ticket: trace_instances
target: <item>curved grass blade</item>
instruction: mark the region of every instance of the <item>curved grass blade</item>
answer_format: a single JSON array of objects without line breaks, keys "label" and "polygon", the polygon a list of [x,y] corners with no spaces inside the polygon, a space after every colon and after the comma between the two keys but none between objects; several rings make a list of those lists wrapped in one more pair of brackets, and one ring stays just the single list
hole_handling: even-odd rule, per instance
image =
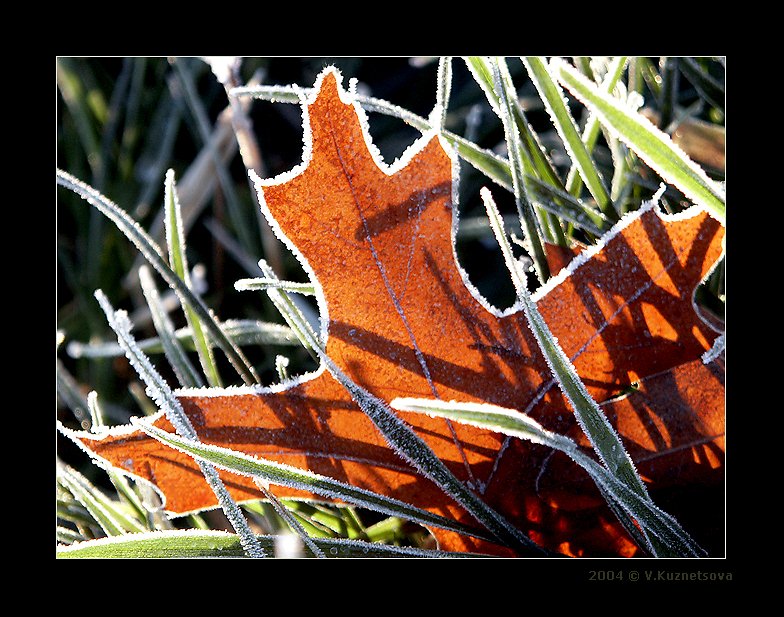
[{"label": "curved grass blade", "polygon": [[[125,535],[120,537],[86,541],[57,547],[57,559],[94,558],[152,558],[243,557],[243,552],[238,536],[221,531],[177,530]],[[454,553],[442,551],[383,545],[355,540],[335,539],[313,539],[327,557],[338,558],[380,558],[389,557],[430,558],[461,558],[482,556],[469,553]],[[275,537],[257,535],[256,539],[264,550],[273,554]]]},{"label": "curved grass blade", "polygon": [[187,286],[173,271],[166,262],[159,247],[129,215],[110,200],[90,186],[64,171],[57,169],[57,183],[74,192],[115,223],[118,227],[140,251],[148,261],[161,275],[170,287],[186,298],[189,305],[193,308],[202,324],[208,331],[217,345],[221,348],[246,384],[252,385],[260,381],[255,371],[243,354],[233,345],[214,318],[209,309],[199,297],[193,294]]},{"label": "curved grass blade", "polygon": [[721,222],[725,222],[726,198],[724,190],[707,176],[703,169],[693,161],[666,135],[640,114],[632,113],[613,97],[601,91],[571,66],[559,59],[551,61],[551,69],[556,78],[597,115],[600,121],[609,130],[666,181],[676,186],[695,203],[702,206]]},{"label": "curved grass blade", "polygon": [[[98,289],[95,296],[105,313],[110,325],[117,335],[118,341],[124,349],[127,357],[138,374],[147,386],[147,391],[175,428],[178,433],[192,439],[198,439],[196,432],[178,400],[165,382],[152,365],[147,357],[139,350],[131,333],[131,325],[125,311],[115,311],[104,294]],[[199,467],[207,482],[215,493],[218,501],[232,525],[237,532],[248,555],[252,557],[265,557],[266,555],[258,544],[241,512],[213,467],[206,463],[200,463]],[[62,426],[60,431],[68,432]]]},{"label": "curved grass blade", "polygon": [[[291,346],[298,345],[299,341],[290,329],[284,325],[254,320],[233,320],[229,319],[220,323],[222,329],[235,345],[270,345]],[[114,357],[123,355],[123,350],[117,343],[109,342],[87,344],[71,340],[66,347],[67,354],[73,358],[83,358]],[[136,342],[143,352],[150,354],[164,353],[165,349],[161,339],[157,337],[147,338]],[[174,335],[178,343],[185,351],[194,351],[195,347],[191,330],[187,327],[175,330]],[[210,337],[210,344],[216,346],[214,340]]]},{"label": "curved grass blade", "polygon": [[144,295],[150,309],[154,327],[159,334],[159,338],[165,355],[176,375],[181,386],[188,387],[203,387],[204,383],[201,377],[191,363],[182,347],[177,340],[173,325],[161,304],[157,289],[148,266],[144,263],[139,269],[139,277]]},{"label": "curved grass blade", "polygon": [[625,527],[634,525],[629,519],[614,509],[618,506],[628,513],[642,525],[643,529],[664,543],[665,555],[660,554],[652,544],[638,535],[632,534],[633,538],[642,542],[642,546],[661,556],[697,556],[704,553],[674,519],[655,506],[649,498],[641,496],[615,477],[612,473],[584,454],[573,440],[568,437],[548,431],[537,422],[523,413],[489,404],[450,402],[426,399],[399,398],[392,401],[392,407],[402,411],[425,413],[430,416],[447,418],[544,445],[564,453],[587,471],[602,492],[611,498],[608,502]]},{"label": "curved grass blade", "polygon": [[[174,169],[169,169],[165,174],[164,218],[166,237],[169,254],[169,261],[174,272],[196,296],[190,278],[185,250],[185,240],[182,223],[181,211],[174,178]],[[185,298],[180,295],[179,297],[184,310],[187,322],[193,333],[193,338],[202,368],[210,385],[214,387],[221,387],[222,383],[210,346],[198,316]]]},{"label": "curved grass blade", "polygon": [[205,461],[219,468],[242,475],[261,479],[269,483],[300,489],[321,495],[328,498],[336,498],[352,504],[394,516],[399,516],[420,524],[438,527],[484,539],[493,539],[481,531],[462,525],[457,522],[412,506],[402,501],[349,485],[325,476],[285,464],[254,457],[238,451],[209,444],[202,443],[166,432],[142,420],[134,418],[133,423],[146,433],[168,446],[188,454],[198,460]]},{"label": "curved grass blade", "polygon": [[523,57],[522,60],[532,80],[542,99],[554,125],[572,161],[603,214],[614,221],[618,219],[618,215],[612,207],[610,196],[589,152],[586,148],[579,134],[575,123],[566,105],[563,93],[551,76],[542,57]]}]

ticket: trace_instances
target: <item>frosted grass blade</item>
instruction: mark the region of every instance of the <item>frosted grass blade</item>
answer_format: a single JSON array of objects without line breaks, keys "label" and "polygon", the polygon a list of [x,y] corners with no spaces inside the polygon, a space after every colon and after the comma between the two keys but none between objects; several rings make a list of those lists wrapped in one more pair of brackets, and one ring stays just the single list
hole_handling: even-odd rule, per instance
[{"label": "frosted grass blade", "polygon": [[522,150],[519,133],[513,121],[513,106],[512,99],[516,97],[506,65],[502,59],[494,58],[491,62],[495,91],[498,97],[498,112],[503,124],[505,137],[509,154],[513,181],[513,190],[522,228],[525,230],[525,240],[536,270],[540,283],[544,284],[548,280],[550,275],[548,262],[542,244],[541,228],[536,214],[525,190],[525,174]]},{"label": "frosted grass blade", "polygon": [[[464,59],[477,84],[482,88],[491,107],[504,123],[503,113],[510,119],[509,123],[510,129],[514,125],[518,131],[514,146],[519,156],[515,157],[510,156],[510,170],[514,177],[515,158],[519,159],[523,172],[522,182],[527,193],[531,192],[528,178],[533,177],[543,180],[558,188],[563,189],[563,185],[554,168],[544,152],[538,138],[529,124],[520,104],[505,62],[501,59],[492,60],[485,57],[470,56]],[[566,246],[566,241],[557,218],[540,210],[539,214],[543,230],[550,240]],[[499,69],[504,73],[503,84],[495,75]],[[512,153],[511,144],[507,144],[507,150]],[[514,184],[510,190],[515,191]]]},{"label": "frosted grass blade", "polygon": [[[164,209],[164,218],[166,237],[169,254],[169,261],[175,273],[196,296],[191,283],[185,251],[185,240],[182,223],[181,211],[175,182],[173,169],[168,169],[165,178]],[[222,387],[222,382],[207,338],[198,316],[187,300],[181,294],[179,297],[184,310],[187,322],[193,333],[193,338],[202,368],[210,385],[214,387]]]},{"label": "frosted grass blade", "polygon": [[451,57],[440,57],[438,66],[437,83],[436,104],[431,117],[431,121],[443,132],[446,120],[448,103],[450,96],[452,78],[451,61]]},{"label": "frosted grass blade", "polygon": [[302,526],[288,509],[265,487],[263,482],[256,480],[256,484],[259,489],[267,500],[271,503],[276,512],[286,523],[289,527],[301,540],[308,548],[315,557],[324,559],[325,555],[321,549],[313,540]]},{"label": "frosted grass blade", "polygon": [[[618,83],[625,67],[628,57],[624,56],[619,56],[613,60],[601,85],[602,91],[611,94]],[[595,114],[591,114],[586,123],[581,138],[585,146],[588,153],[591,154],[600,133],[600,123],[598,118]],[[579,196],[582,185],[582,179],[575,165],[568,172],[566,184],[566,191],[575,196]]]},{"label": "frosted grass blade", "polygon": [[666,135],[640,114],[630,112],[617,99],[604,93],[572,67],[561,60],[556,59],[551,62],[551,69],[556,78],[597,115],[601,123],[665,180],[679,188],[688,198],[704,208],[721,222],[725,222],[726,200],[725,193],[721,186],[709,178],[701,167],[693,161]]},{"label": "frosted grass blade", "polygon": [[563,93],[551,76],[542,57],[523,57],[522,60],[532,80],[542,99],[554,125],[565,146],[567,152],[601,211],[604,215],[613,220],[618,220],[618,215],[613,209],[609,194],[590,154],[586,148],[579,134],[575,123],[567,107]]},{"label": "frosted grass blade", "polygon": [[[237,536],[221,531],[176,530],[127,535],[119,537],[78,542],[67,546],[57,546],[57,559],[98,558],[152,558],[243,557],[244,553]],[[356,540],[332,539],[313,539],[327,557],[338,558],[391,558],[459,558],[481,556],[468,553],[459,553],[375,544]],[[274,550],[274,536],[259,536],[255,537],[264,550],[271,554]]]},{"label": "frosted grass blade", "polygon": [[161,275],[170,287],[185,297],[198,316],[203,326],[206,327],[216,344],[221,348],[247,385],[252,385],[260,381],[253,368],[244,356],[231,342],[214,319],[209,309],[199,297],[193,294],[187,286],[172,270],[167,263],[160,248],[128,214],[99,192],[66,172],[58,169],[56,173],[58,184],[74,192],[97,209],[114,223],[140,251],[148,261]]},{"label": "frosted grass blade", "polygon": [[309,283],[300,283],[275,279],[265,278],[252,278],[250,279],[242,279],[235,281],[234,287],[238,291],[264,291],[270,288],[277,288],[292,293],[297,293],[302,295],[315,296],[315,289],[313,285]]},{"label": "frosted grass blade", "polygon": [[500,215],[489,191],[485,187],[482,191],[482,197],[493,229],[500,245],[518,297],[521,302],[530,327],[557,382],[573,409],[581,427],[589,438],[594,449],[611,472],[619,477],[641,495],[647,497],[647,491],[618,435],[585,388],[571,363],[550,331],[528,292],[523,273],[514,259],[511,248],[504,232]]},{"label": "frosted grass blade", "polygon": [[[144,295],[150,309],[155,329],[159,334],[159,338],[165,355],[176,375],[181,386],[188,387],[201,387],[205,385],[200,375],[195,369],[177,340],[174,328],[166,312],[161,305],[159,295],[148,266],[144,264],[139,269],[139,277]],[[122,349],[118,347],[122,354]]]},{"label": "frosted grass blade", "polygon": [[485,539],[492,539],[481,531],[461,525],[455,521],[433,514],[410,505],[402,501],[371,492],[310,471],[248,455],[238,451],[209,444],[202,443],[166,432],[142,420],[133,419],[134,424],[151,436],[169,446],[222,469],[242,475],[261,479],[271,484],[276,484],[308,491],[330,498],[336,498],[352,504],[394,516],[399,516],[420,524],[434,526]]},{"label": "frosted grass blade", "polygon": [[[446,130],[442,130],[441,135],[457,152],[461,157],[502,187],[512,191],[512,179],[508,161],[489,150],[483,149],[472,142]],[[424,133],[434,127],[429,120],[388,102],[377,98],[356,94],[355,98],[363,109],[398,118]],[[313,93],[312,88],[293,88],[289,86],[258,86],[231,89],[232,96],[252,96],[266,101],[300,104],[300,93],[308,96]]]},{"label": "frosted grass blade", "polygon": [[[270,345],[291,346],[298,345],[299,341],[290,329],[284,325],[254,320],[233,320],[229,319],[219,324],[229,339],[237,346],[252,345]],[[117,343],[109,342],[84,344],[76,341],[70,341],[66,347],[67,354],[73,358],[83,358],[114,357],[123,355],[123,350]],[[164,353],[165,349],[161,339],[157,337],[147,338],[136,342],[143,352],[150,354]],[[191,330],[187,327],[176,330],[174,334],[178,343],[184,350],[194,351],[195,347]],[[216,346],[214,340],[210,337],[210,345]]]},{"label": "frosted grass blade", "polygon": [[[125,311],[115,311],[104,294],[98,289],[95,295],[109,322],[132,365],[147,387],[147,391],[172,424],[178,433],[192,439],[198,439],[194,429],[178,400],[166,383],[154,368],[147,357],[139,350],[131,333],[131,325]],[[265,553],[258,544],[241,512],[213,467],[205,463],[200,463],[199,467],[205,479],[215,494],[219,504],[241,539],[244,548],[250,557],[266,557]],[[61,426],[60,430],[68,436],[68,430]]]}]

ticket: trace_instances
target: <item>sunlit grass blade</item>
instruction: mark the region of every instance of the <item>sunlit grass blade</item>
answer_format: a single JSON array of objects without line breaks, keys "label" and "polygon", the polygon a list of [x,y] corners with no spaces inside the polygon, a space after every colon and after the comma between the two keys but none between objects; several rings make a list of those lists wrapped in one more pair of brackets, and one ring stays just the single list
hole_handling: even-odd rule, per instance
[{"label": "sunlit grass blade", "polygon": [[121,535],[128,532],[139,532],[144,531],[145,527],[132,517],[122,511],[122,504],[111,500],[78,472],[69,466],[58,461],[57,470],[57,479],[86,509],[108,536]]},{"label": "sunlit grass blade", "polygon": [[181,345],[177,340],[173,325],[161,304],[157,289],[148,266],[143,264],[139,270],[139,279],[152,316],[154,327],[159,334],[159,338],[165,355],[176,375],[181,386],[190,387],[200,387],[204,385],[204,381],[191,363]]},{"label": "sunlit grass blade", "polygon": [[[139,376],[146,384],[148,392],[179,434],[194,440],[198,439],[196,432],[178,400],[169,387],[152,365],[147,357],[139,350],[131,333],[131,325],[125,311],[115,311],[104,294],[98,289],[95,295],[129,360]],[[240,537],[244,548],[250,557],[266,557],[266,555],[258,544],[241,512],[213,467],[206,463],[199,463],[200,469],[210,487],[214,492],[219,503],[231,524]],[[61,426],[60,431],[68,435],[67,430]]]},{"label": "sunlit grass blade", "polygon": [[[289,346],[298,345],[299,341],[290,329],[282,324],[245,319],[243,320],[228,320],[221,322],[221,328],[234,344],[239,346],[252,345],[272,345]],[[113,342],[91,343],[87,344],[76,341],[70,341],[66,346],[66,351],[71,358],[86,358],[115,357],[123,355],[123,350],[118,344]],[[149,354],[157,354],[166,352],[164,346],[159,336],[137,341],[140,350]],[[185,351],[195,351],[195,346],[191,329],[186,327],[178,329],[174,332],[177,342]],[[210,337],[210,344],[216,346],[214,340]]]},{"label": "sunlit grass blade", "polygon": [[292,293],[297,293],[302,295],[315,296],[315,289],[313,285],[309,283],[300,283],[275,279],[264,278],[260,278],[244,279],[236,280],[234,286],[237,291],[264,291],[272,287],[280,289]]},{"label": "sunlit grass blade", "polygon": [[[572,439],[546,430],[543,426],[528,416],[517,411],[483,403],[446,402],[428,399],[399,398],[392,402],[393,408],[403,411],[424,413],[434,417],[444,417],[544,445],[564,453],[587,471],[601,490],[610,497],[609,504],[626,528],[635,526],[624,513],[628,513],[643,526],[645,532],[659,539],[671,556],[696,556],[704,553],[674,519],[659,509],[648,499],[631,490],[606,469],[584,454]],[[656,553],[657,547],[652,545],[643,537],[631,531],[632,537],[639,541],[641,546]],[[617,511],[616,507],[622,508],[623,512]]]},{"label": "sunlit grass blade", "polygon": [[[119,537],[79,542],[66,546],[57,546],[57,559],[92,558],[148,558],[244,557],[238,536],[221,531],[176,530],[127,535]],[[313,539],[327,557],[338,558],[407,558],[463,558],[481,556],[469,553],[454,553],[443,551],[391,546],[354,540],[338,539]],[[275,548],[275,537],[258,535],[256,540],[264,550],[273,555]]]},{"label": "sunlit grass blade", "polygon": [[[512,180],[509,162],[491,151],[480,147],[467,139],[443,129],[440,134],[456,151],[461,157],[502,187],[512,191]],[[397,118],[424,133],[434,128],[430,121],[405,109],[378,98],[358,94],[354,97],[364,110],[379,113]],[[293,88],[289,86],[260,86],[254,87],[233,88],[231,92],[233,96],[252,96],[265,101],[300,104],[300,94],[308,96],[314,92],[311,88]]]},{"label": "sunlit grass blade", "polygon": [[[183,230],[181,214],[173,170],[169,169],[166,174],[165,179],[164,208],[165,214],[164,218],[170,265],[175,273],[196,296],[190,278],[185,250],[185,239]],[[207,337],[197,314],[184,297],[180,296],[187,322],[193,333],[193,338],[201,365],[208,382],[212,386],[223,386]]]},{"label": "sunlit grass blade", "polygon": [[524,57],[522,60],[529,74],[543,101],[555,128],[561,138],[568,154],[602,213],[610,219],[615,220],[619,218],[612,206],[610,196],[595,164],[580,136],[575,123],[567,107],[563,93],[551,76],[543,58],[539,57]]},{"label": "sunlit grass blade", "polygon": [[251,456],[235,450],[198,442],[191,439],[186,439],[160,429],[142,420],[134,419],[134,424],[154,438],[171,447],[188,454],[198,460],[206,461],[219,468],[242,475],[261,479],[268,483],[300,489],[321,495],[328,498],[336,498],[352,504],[394,516],[399,516],[420,524],[434,526],[486,539],[492,538],[481,531],[420,509],[404,502],[353,486],[313,472],[284,464]]},{"label": "sunlit grass blade", "polygon": [[[613,59],[601,84],[601,90],[609,94],[615,89],[623,73],[628,57],[624,56],[618,56]],[[601,125],[597,116],[593,113],[586,122],[581,138],[588,153],[591,154],[598,138],[600,131]],[[579,196],[582,185],[582,178],[576,166],[572,166],[568,173],[565,187],[567,192],[575,196]]]},{"label": "sunlit grass blade", "polygon": [[575,69],[559,58],[551,62],[551,69],[556,78],[597,115],[602,124],[627,145],[649,166],[666,181],[676,186],[689,198],[706,209],[720,221],[724,223],[726,197],[723,188],[709,178],[701,167],[694,162],[666,135],[640,114],[630,112],[615,98],[601,91]]},{"label": "sunlit grass blade", "polygon": [[161,275],[170,287],[183,296],[196,313],[201,323],[209,332],[216,344],[220,347],[248,386],[260,381],[253,368],[245,357],[231,342],[214,319],[210,310],[198,296],[194,295],[183,281],[175,274],[166,261],[160,248],[129,215],[110,200],[93,188],[64,171],[58,169],[56,173],[58,184],[74,192],[97,209],[114,223],[139,250],[147,260]]}]

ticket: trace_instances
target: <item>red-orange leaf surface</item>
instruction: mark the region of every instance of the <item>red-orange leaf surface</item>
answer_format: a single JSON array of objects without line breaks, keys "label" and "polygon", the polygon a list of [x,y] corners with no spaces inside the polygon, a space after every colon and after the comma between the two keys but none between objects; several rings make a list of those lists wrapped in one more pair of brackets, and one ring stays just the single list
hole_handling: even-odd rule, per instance
[{"label": "red-orange leaf surface", "polygon": [[[318,283],[327,354],[356,382],[386,402],[400,396],[488,402],[526,412],[549,429],[574,435],[580,432],[520,311],[496,312],[470,290],[454,256],[453,156],[436,135],[422,137],[402,163],[388,169],[372,147],[359,109],[341,88],[336,72],[328,70],[317,80],[317,94],[305,107],[306,150],[303,165],[281,178],[258,183],[267,214]],[[587,249],[535,296],[538,307],[596,401],[606,401],[631,383],[641,381],[640,390],[605,407],[652,489],[662,486],[722,485],[723,373],[698,361],[717,335],[694,313],[693,291],[722,253],[723,227],[697,209],[673,218],[650,208],[624,220],[602,240],[601,250]],[[183,391],[178,396],[202,440],[301,467],[394,497],[469,524],[476,524],[467,513],[395,453],[341,385],[322,369],[282,388]],[[579,470],[540,447],[484,430],[415,414],[401,414],[459,478],[536,542],[571,555],[634,555],[636,548]],[[138,432],[122,431],[102,437],[81,433],[80,440],[100,458],[158,485],[171,512],[182,513],[216,506],[214,497],[193,460]],[[443,549],[513,554],[508,549],[449,532],[434,531]],[[249,478],[221,473],[237,500],[261,497]],[[302,491],[272,487],[279,496],[304,496]],[[155,424],[171,432],[172,426],[161,416]]]}]

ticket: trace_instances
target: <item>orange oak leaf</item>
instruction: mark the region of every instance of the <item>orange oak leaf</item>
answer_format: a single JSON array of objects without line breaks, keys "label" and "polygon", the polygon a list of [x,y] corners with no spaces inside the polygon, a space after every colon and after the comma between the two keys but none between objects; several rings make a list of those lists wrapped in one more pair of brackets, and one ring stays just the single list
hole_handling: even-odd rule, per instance
[{"label": "orange oak leaf", "polygon": [[[365,116],[332,68],[319,75],[314,94],[303,106],[306,144],[302,164],[279,178],[255,182],[264,211],[274,229],[299,258],[316,285],[326,354],[355,382],[386,402],[402,396],[485,402],[523,411],[552,431],[577,435],[580,430],[518,306],[502,312],[490,306],[468,282],[455,257],[455,156],[435,133],[423,135],[398,162],[388,167],[370,141]],[[620,221],[596,246],[584,250],[534,295],[537,306],[594,398],[605,402],[636,381],[642,384],[636,392],[605,407],[651,487],[722,481],[723,386],[715,371],[698,360],[717,336],[694,311],[693,291],[721,257],[724,230],[718,222],[695,207],[677,216],[662,215],[652,204]],[[275,387],[180,390],[177,395],[202,441],[296,466],[393,497],[476,527],[470,515],[394,452],[343,387],[324,368]],[[556,458],[546,448],[478,428],[411,413],[399,414],[468,487],[540,545],[571,555],[635,555],[638,550],[577,469]],[[79,440],[95,456],[125,472],[152,482],[163,494],[167,511],[180,514],[216,506],[215,497],[191,458],[125,426],[102,434],[78,433]],[[442,549],[514,555],[508,548],[452,532],[433,530]],[[251,478],[221,471],[226,485],[237,500],[262,498]],[[272,486],[278,496],[310,497],[304,491]],[[154,424],[168,431],[174,430],[161,413]]]}]

